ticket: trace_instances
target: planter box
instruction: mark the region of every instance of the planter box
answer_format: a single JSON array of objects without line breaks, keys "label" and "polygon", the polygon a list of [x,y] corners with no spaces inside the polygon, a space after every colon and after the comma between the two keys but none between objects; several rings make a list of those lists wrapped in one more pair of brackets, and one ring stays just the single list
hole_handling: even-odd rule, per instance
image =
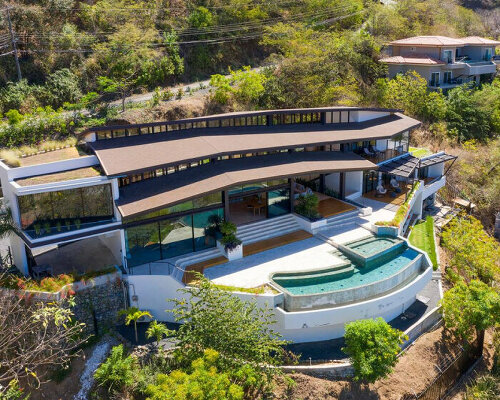
[{"label": "planter box", "polygon": [[229,261],[231,261],[243,258],[243,244],[238,245],[237,247],[232,250],[228,251],[226,251],[224,245],[222,245],[218,240],[217,242],[217,246],[220,251],[227,257]]}]

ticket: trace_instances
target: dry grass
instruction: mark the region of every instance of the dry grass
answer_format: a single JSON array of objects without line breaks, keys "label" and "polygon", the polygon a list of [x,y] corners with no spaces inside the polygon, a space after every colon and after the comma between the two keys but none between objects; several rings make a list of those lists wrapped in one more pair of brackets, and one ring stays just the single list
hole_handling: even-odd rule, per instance
[{"label": "dry grass", "polygon": [[19,153],[15,150],[11,150],[3,149],[5,150],[0,150],[0,159],[6,164],[11,167],[19,167],[21,164]]}]

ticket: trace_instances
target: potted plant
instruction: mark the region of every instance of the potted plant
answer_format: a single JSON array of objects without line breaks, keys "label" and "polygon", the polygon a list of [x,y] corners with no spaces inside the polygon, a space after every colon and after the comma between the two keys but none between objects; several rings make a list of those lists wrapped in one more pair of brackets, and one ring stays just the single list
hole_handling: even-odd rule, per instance
[{"label": "potted plant", "polygon": [[42,228],[40,223],[35,223],[34,226],[34,228],[36,236],[40,236],[41,234],[41,230]]},{"label": "potted plant", "polygon": [[67,230],[70,231],[71,227],[71,223],[70,220],[65,220],[65,225]]},{"label": "potted plant", "polygon": [[46,233],[50,233],[51,231],[51,226],[49,222],[45,222],[43,226],[44,226],[44,229]]},{"label": "potted plant", "polygon": [[61,232],[62,228],[62,225],[60,221],[57,221],[56,226],[57,231],[60,232]]},{"label": "potted plant", "polygon": [[238,259],[243,257],[243,249],[242,242],[236,235],[237,228],[235,224],[227,221],[225,221],[220,224],[220,229],[222,236],[220,243],[224,248],[227,257],[230,261],[233,260]]},{"label": "potted plant", "polygon": [[222,218],[219,215],[216,214],[212,215],[208,218],[208,224],[204,229],[205,240],[205,244],[208,245],[209,244],[211,240],[216,240],[220,238],[221,236],[220,226],[222,222]]},{"label": "potted plant", "polygon": [[81,221],[80,219],[76,219],[74,222],[75,225],[77,229],[80,229],[81,225]]}]

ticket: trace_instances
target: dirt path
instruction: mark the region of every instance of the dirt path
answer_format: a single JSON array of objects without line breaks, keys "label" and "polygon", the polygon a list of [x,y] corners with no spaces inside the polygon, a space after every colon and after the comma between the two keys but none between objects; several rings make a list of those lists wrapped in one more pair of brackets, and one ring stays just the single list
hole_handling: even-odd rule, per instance
[{"label": "dirt path", "polygon": [[[313,400],[331,399],[348,400],[356,400],[360,399],[367,400],[399,400],[405,393],[419,393],[434,379],[438,372],[436,366],[447,357],[452,357],[455,353],[451,338],[446,337],[444,329],[440,328],[432,332],[425,334],[416,341],[401,358],[394,371],[388,378],[367,386],[363,386],[346,380],[328,380],[312,377],[302,374],[292,374],[291,377],[295,380],[296,384],[294,388],[288,390],[284,382],[277,383],[275,393],[275,399],[280,400],[290,399]],[[487,350],[485,358],[491,357]],[[491,342],[491,334],[487,342]],[[452,400],[459,400],[459,397]]]}]

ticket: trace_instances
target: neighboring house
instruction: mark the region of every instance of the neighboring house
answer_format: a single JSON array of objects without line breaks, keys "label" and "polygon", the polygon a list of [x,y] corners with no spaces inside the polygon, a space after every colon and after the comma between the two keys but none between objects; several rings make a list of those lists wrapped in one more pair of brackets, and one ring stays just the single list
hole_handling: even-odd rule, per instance
[{"label": "neighboring house", "polygon": [[391,79],[400,73],[404,73],[413,70],[427,80],[429,88],[434,89],[441,88],[446,90],[468,82],[478,82],[491,79],[496,74],[498,61],[494,60],[495,48],[500,42],[475,36],[457,39],[441,36],[418,36],[394,41],[390,43],[391,56],[379,60],[388,65],[388,75]]},{"label": "neighboring house", "polygon": [[[410,133],[421,123],[392,109],[329,107],[325,108],[243,112],[145,124],[98,127],[84,132],[80,149],[69,148],[22,158],[20,167],[10,168],[0,160],[0,179],[5,199],[21,229],[21,236],[9,238],[15,266],[24,274],[93,270],[114,264],[121,268],[130,285],[129,295],[132,304],[151,311],[156,319],[167,320],[165,299],[177,296],[177,289],[190,282],[185,270],[214,271],[209,279],[222,279],[221,284],[251,287],[275,283],[273,292],[249,296],[274,307],[282,333],[297,342],[342,336],[344,322],[357,318],[381,316],[392,319],[414,303],[417,293],[430,281],[432,272],[423,254],[410,249],[400,257],[402,237],[391,243],[398,258],[383,274],[372,275],[370,289],[328,292],[328,298],[312,300],[278,287],[288,282],[272,278],[274,272],[327,268],[326,276],[355,277],[353,268],[337,248],[320,240],[347,227],[350,240],[376,233],[375,221],[390,219],[414,187],[408,213],[393,233],[401,235],[410,222],[421,216],[423,207],[446,182],[444,163],[455,158],[440,152],[420,160],[409,153]],[[243,246],[239,253],[226,252],[218,243],[213,224],[216,216],[236,223]],[[320,198],[319,217],[309,220],[296,214],[297,199],[312,191]],[[298,244],[278,256],[261,251],[295,240]],[[398,181],[403,192],[390,189],[394,179]],[[244,256],[236,266],[228,260]],[[376,191],[381,184],[385,187],[381,194]]]}]

